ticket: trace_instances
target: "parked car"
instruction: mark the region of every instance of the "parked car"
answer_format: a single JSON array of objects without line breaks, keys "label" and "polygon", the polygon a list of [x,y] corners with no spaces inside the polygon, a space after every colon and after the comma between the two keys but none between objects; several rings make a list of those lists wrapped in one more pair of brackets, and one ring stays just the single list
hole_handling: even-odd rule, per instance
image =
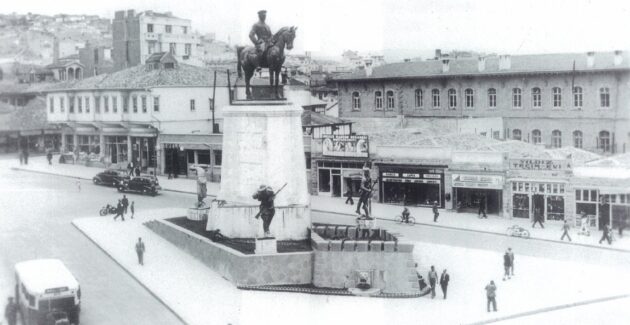
[{"label": "parked car", "polygon": [[93,179],[93,183],[97,185],[104,185],[117,187],[120,182],[125,179],[129,179],[129,176],[123,171],[111,169],[108,169],[104,171],[97,174]]},{"label": "parked car", "polygon": [[119,192],[136,192],[144,194],[149,194],[153,196],[157,195],[161,188],[157,182],[157,178],[149,176],[141,176],[137,177],[134,177],[130,179],[125,179],[120,182],[117,187]]}]

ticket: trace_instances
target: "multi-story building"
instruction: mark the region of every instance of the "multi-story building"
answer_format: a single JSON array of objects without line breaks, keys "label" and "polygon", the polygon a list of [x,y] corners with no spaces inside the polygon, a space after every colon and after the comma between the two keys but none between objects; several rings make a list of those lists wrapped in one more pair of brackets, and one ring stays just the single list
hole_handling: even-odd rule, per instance
[{"label": "multi-story building", "polygon": [[151,11],[145,11],[136,14],[134,10],[117,11],[112,23],[113,35],[113,45],[112,56],[114,63],[114,72],[127,68],[143,64],[151,54],[159,52],[169,52],[180,62],[197,66],[202,66],[199,36],[193,33],[191,29],[191,21],[173,16],[170,12],[164,13],[159,13]]},{"label": "multi-story building", "polygon": [[378,67],[360,69],[350,74],[336,77],[339,93],[339,116],[344,119],[397,117],[414,118],[437,117],[442,118],[499,117],[503,118],[503,132],[507,138],[558,148],[570,146],[604,154],[630,151],[630,87],[630,58],[627,52],[615,52],[529,55],[510,56],[506,55],[472,58],[432,60],[389,64]]}]

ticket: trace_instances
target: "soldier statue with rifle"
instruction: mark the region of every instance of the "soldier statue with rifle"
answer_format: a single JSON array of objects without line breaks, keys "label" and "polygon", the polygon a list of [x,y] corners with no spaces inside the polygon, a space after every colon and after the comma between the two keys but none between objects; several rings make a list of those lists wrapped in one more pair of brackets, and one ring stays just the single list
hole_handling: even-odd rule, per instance
[{"label": "soldier statue with rifle", "polygon": [[271,237],[269,227],[273,218],[275,214],[274,200],[277,195],[287,184],[285,183],[275,194],[271,186],[261,185],[258,190],[254,193],[252,197],[260,202],[260,209],[254,218],[258,219],[260,216],[263,221],[263,228],[265,237]]},{"label": "soldier statue with rifle", "polygon": [[356,213],[360,215],[361,214],[360,210],[362,206],[367,218],[370,218],[370,212],[371,212],[369,208],[370,202],[369,203],[372,193],[373,189],[377,182],[372,182],[370,175],[370,169],[367,164],[363,168],[363,175],[361,180],[360,189],[360,197],[357,204]]}]

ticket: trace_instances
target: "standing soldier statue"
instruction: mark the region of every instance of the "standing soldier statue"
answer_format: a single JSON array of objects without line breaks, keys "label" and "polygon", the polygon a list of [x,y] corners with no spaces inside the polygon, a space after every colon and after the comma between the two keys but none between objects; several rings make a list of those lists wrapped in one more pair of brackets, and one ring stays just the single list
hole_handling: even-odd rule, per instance
[{"label": "standing soldier statue", "polygon": [[205,170],[204,168],[198,165],[193,165],[190,169],[196,171],[197,175],[197,194],[198,198],[197,207],[200,208],[206,205],[205,204],[204,200],[207,194],[207,180]]},{"label": "standing soldier statue", "polygon": [[261,67],[267,66],[267,62],[264,62],[264,54],[267,49],[269,45],[269,41],[271,40],[272,34],[270,27],[265,23],[266,17],[266,10],[259,10],[258,13],[259,21],[253,25],[249,34],[249,38],[255,46],[257,53],[257,71],[260,71]]},{"label": "standing soldier statue", "polygon": [[260,202],[260,209],[258,213],[255,217],[257,220],[260,216],[263,221],[263,228],[265,237],[272,237],[269,229],[271,222],[275,214],[274,200],[276,196],[287,184],[285,183],[275,194],[271,186],[261,185],[258,190],[254,193],[252,197]]},{"label": "standing soldier statue", "polygon": [[361,180],[360,189],[360,196],[359,200],[357,204],[356,211],[357,214],[361,215],[361,208],[362,206],[366,217],[370,218],[370,201],[372,193],[373,188],[376,183],[372,183],[372,180],[370,176],[370,169],[366,164],[363,168],[363,175]]}]

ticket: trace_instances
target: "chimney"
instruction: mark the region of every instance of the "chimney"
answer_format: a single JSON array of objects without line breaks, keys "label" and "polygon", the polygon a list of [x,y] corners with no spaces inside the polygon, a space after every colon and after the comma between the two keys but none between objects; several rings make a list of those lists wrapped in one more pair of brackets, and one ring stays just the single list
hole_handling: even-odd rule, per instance
[{"label": "chimney", "polygon": [[587,52],[587,66],[588,68],[592,68],[594,66],[595,58],[594,59],[595,52],[591,51],[592,52]]},{"label": "chimney", "polygon": [[443,59],[442,62],[442,72],[444,73],[449,72],[450,67],[449,62],[451,60],[447,59]]},{"label": "chimney", "polygon": [[614,53],[614,64],[615,66],[619,66],[623,61],[622,51],[620,50],[615,50]]},{"label": "chimney", "polygon": [[499,58],[499,70],[509,70],[511,67],[511,59],[510,55],[500,55]]},{"label": "chimney", "polygon": [[441,55],[441,51],[440,49],[436,49],[435,52],[435,58],[436,60],[441,58],[442,54]]},{"label": "chimney", "polygon": [[479,56],[478,61],[478,70],[479,72],[483,72],[485,70],[486,66],[486,57],[483,56]]}]

